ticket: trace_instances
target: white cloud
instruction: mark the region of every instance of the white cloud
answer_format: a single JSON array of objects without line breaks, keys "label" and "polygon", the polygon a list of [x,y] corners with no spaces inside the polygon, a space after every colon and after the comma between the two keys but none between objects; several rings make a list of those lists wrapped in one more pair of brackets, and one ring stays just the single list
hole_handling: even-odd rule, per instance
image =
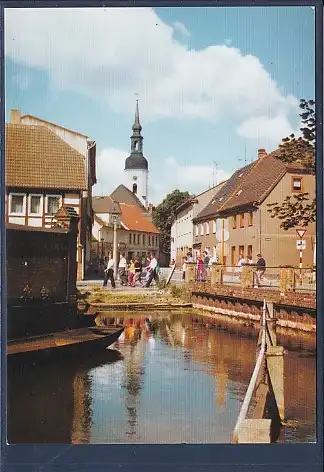
[{"label": "white cloud", "polygon": [[[204,165],[182,165],[178,163],[177,159],[173,157],[169,157],[160,164],[159,169],[150,169],[149,178],[149,198],[150,202],[157,204],[162,201],[165,195],[177,188],[182,191],[188,190],[191,193],[197,194],[206,190],[214,183],[226,180],[231,174],[218,169],[217,176],[213,174],[212,166]],[[93,195],[109,195],[116,187],[124,182],[124,168],[125,158],[130,154],[125,151],[113,148],[106,148],[97,154],[97,183],[94,188]],[[167,179],[160,177],[168,175]]]},{"label": "white cloud", "polygon": [[[164,23],[151,8],[85,8],[27,9],[5,9],[5,45],[6,55],[20,63],[47,70],[53,87],[77,91],[102,100],[115,112],[133,112],[134,93],[139,92],[142,116],[146,119],[156,119],[160,117],[185,118],[200,118],[213,121],[231,119],[237,125],[248,120],[275,120],[278,115],[288,124],[291,115],[296,114],[297,102],[295,98],[285,96],[257,58],[251,55],[243,55],[239,49],[225,45],[213,45],[200,50],[194,50],[174,39],[174,32],[179,31],[187,35],[187,30],[181,22],[171,25]],[[250,128],[249,137],[257,137]]]},{"label": "white cloud", "polygon": [[280,143],[283,137],[290,135],[292,133],[297,133],[293,129],[286,117],[278,115],[278,116],[271,118],[265,116],[261,116],[256,118],[252,117],[242,122],[238,129],[238,134],[246,138],[252,138],[257,140],[261,143],[265,141],[268,141],[271,147],[271,143],[276,145]]},{"label": "white cloud", "polygon": [[190,33],[189,31],[183,23],[179,22],[174,22],[173,25],[176,31],[177,30],[183,37],[187,38],[190,37]]},{"label": "white cloud", "polygon": [[114,148],[106,148],[97,154],[96,163],[97,184],[93,187],[93,195],[108,195],[119,185],[124,182],[124,168],[125,160],[128,155],[126,151],[119,150]]}]

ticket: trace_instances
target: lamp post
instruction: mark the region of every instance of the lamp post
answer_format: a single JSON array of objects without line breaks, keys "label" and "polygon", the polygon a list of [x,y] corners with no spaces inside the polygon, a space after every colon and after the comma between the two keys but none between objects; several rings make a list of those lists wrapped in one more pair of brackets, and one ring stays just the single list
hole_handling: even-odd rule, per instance
[{"label": "lamp post", "polygon": [[103,261],[104,257],[104,238],[101,238],[101,258]]},{"label": "lamp post", "polygon": [[117,228],[120,222],[120,217],[121,213],[119,205],[117,202],[114,202],[113,211],[112,209],[111,216],[111,220],[113,224],[113,250],[114,270],[114,276],[117,277]]}]

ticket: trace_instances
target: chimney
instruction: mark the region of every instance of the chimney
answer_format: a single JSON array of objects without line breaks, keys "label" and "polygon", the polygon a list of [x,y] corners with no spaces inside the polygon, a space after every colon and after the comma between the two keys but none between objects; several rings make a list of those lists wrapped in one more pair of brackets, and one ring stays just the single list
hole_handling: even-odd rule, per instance
[{"label": "chimney", "polygon": [[21,115],[20,110],[14,109],[12,109],[10,113],[10,123],[13,124],[20,124],[21,122]]},{"label": "chimney", "polygon": [[265,157],[266,155],[267,157],[267,153],[265,149],[258,149],[258,159],[261,159]]}]

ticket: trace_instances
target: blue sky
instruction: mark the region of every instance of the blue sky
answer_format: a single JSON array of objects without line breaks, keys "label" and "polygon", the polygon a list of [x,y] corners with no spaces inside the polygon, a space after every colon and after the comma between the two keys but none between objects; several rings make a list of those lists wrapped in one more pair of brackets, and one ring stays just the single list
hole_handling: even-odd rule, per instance
[{"label": "blue sky", "polygon": [[248,7],[242,8],[72,9],[6,9],[5,25],[6,49],[6,114],[12,108],[19,108],[23,114],[32,114],[87,135],[97,142],[98,156],[98,183],[94,193],[107,195],[123,180],[123,165],[128,152],[135,105],[135,92],[139,94],[141,119],[144,139],[144,154],[149,162],[149,199],[155,204],[168,192],[176,188],[198,193],[207,189],[213,180],[212,172],[213,162],[217,163],[218,179],[225,178],[237,168],[256,158],[258,148],[274,149],[283,137],[299,128],[298,105],[299,98],[314,98],[315,39],[314,10],[310,7]]}]

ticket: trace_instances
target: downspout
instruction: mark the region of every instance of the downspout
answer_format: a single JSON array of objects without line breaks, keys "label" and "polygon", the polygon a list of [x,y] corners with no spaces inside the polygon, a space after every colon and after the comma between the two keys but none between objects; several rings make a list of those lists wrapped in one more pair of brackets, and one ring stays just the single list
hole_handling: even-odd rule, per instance
[{"label": "downspout", "polygon": [[259,205],[259,254],[262,254],[262,237],[261,230],[262,232],[261,217],[261,208]]}]

